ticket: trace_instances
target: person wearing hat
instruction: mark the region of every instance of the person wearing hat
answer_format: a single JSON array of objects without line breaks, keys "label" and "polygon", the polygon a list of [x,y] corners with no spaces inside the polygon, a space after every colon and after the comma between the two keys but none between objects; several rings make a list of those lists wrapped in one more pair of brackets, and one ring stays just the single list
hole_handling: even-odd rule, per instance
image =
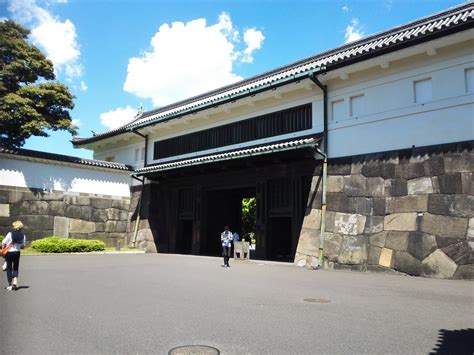
[{"label": "person wearing hat", "polygon": [[6,269],[8,285],[5,289],[9,291],[18,289],[18,276],[20,256],[20,250],[24,248],[26,244],[26,237],[22,230],[23,230],[23,223],[20,221],[16,221],[12,223],[13,231],[8,233],[2,242],[2,248],[12,244],[12,247],[8,251],[5,256],[6,262]]}]

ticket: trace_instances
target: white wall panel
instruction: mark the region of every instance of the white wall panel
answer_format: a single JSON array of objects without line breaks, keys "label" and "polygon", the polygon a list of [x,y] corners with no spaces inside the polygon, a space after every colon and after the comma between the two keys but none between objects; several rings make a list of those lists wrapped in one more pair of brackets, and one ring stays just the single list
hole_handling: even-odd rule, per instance
[{"label": "white wall panel", "polygon": [[37,188],[50,191],[54,190],[61,191],[107,195],[126,197],[130,197],[130,191],[129,186],[131,179],[128,172],[123,172],[105,171],[93,169],[86,166],[82,168],[65,165],[60,165],[22,160],[12,159],[0,157],[0,185],[14,186],[18,187]]}]

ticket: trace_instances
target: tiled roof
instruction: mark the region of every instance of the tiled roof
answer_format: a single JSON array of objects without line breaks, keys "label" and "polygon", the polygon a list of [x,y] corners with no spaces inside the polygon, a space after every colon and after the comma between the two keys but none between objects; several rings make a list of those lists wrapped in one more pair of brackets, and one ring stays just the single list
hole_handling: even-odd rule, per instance
[{"label": "tiled roof", "polygon": [[446,35],[474,27],[474,3],[470,2],[442,12],[362,39],[279,68],[225,87],[154,110],[143,113],[133,121],[117,129],[87,138],[73,138],[73,144],[80,145],[96,141],[141,127],[178,117],[181,115],[197,111],[244,97],[259,91],[263,91],[281,85],[306,78],[311,72],[323,69],[328,71],[360,61]]},{"label": "tiled roof", "polygon": [[257,146],[249,148],[214,154],[207,155],[195,158],[187,159],[149,166],[134,171],[133,175],[141,176],[149,173],[162,171],[202,164],[234,159],[238,159],[265,154],[284,151],[316,146],[322,137],[310,137],[303,139],[286,141],[270,144]]},{"label": "tiled roof", "polygon": [[76,164],[112,169],[127,171],[134,170],[131,166],[119,163],[103,161],[99,160],[85,159],[77,157],[56,154],[32,150],[24,149],[16,148],[18,149],[4,148],[0,147],[0,154],[6,154],[16,156],[26,157],[49,160],[62,162]]}]

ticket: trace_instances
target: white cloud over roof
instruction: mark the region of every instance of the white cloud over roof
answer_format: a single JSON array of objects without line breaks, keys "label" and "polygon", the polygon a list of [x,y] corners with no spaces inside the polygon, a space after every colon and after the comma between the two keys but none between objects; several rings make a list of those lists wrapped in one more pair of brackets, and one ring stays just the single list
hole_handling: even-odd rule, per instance
[{"label": "white cloud over roof", "polygon": [[109,111],[101,114],[100,117],[101,124],[108,128],[112,130],[132,121],[136,117],[137,111],[128,105],[124,108],[120,107],[114,110]]},{"label": "white cloud over roof", "polygon": [[347,43],[355,41],[365,36],[365,33],[357,18],[353,18],[350,24],[346,26],[345,33],[345,43]]},{"label": "white cloud over roof", "polygon": [[235,61],[249,62],[253,60],[252,53],[261,47],[264,37],[262,33],[254,29],[247,30],[244,35],[244,41],[247,46],[243,52],[237,48],[240,42],[240,36],[238,30],[233,26],[230,16],[223,12],[218,18],[218,23],[208,26],[206,19],[197,19],[186,23],[180,22],[162,25],[152,38],[150,43],[151,47],[141,57],[129,58],[128,71],[124,86],[125,91],[143,98],[151,99],[154,106],[161,106],[194,96],[219,87],[239,81],[243,78],[233,72],[233,65]]}]

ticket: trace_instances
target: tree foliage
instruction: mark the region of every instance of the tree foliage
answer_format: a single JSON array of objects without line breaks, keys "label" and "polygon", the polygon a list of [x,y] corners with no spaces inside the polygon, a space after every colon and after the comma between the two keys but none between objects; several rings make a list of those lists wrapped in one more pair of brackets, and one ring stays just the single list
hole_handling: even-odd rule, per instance
[{"label": "tree foliage", "polygon": [[249,239],[248,235],[252,235],[255,233],[256,217],[256,198],[252,197],[253,198],[244,198],[242,201],[242,237],[247,239]]},{"label": "tree foliage", "polygon": [[38,48],[28,43],[27,38],[30,31],[12,21],[8,20],[0,22],[0,144],[7,147],[21,147],[30,136],[48,136],[47,130],[68,130],[72,135],[76,133],[69,112],[74,106],[73,97],[66,85],[53,81],[55,77],[53,65]]}]

